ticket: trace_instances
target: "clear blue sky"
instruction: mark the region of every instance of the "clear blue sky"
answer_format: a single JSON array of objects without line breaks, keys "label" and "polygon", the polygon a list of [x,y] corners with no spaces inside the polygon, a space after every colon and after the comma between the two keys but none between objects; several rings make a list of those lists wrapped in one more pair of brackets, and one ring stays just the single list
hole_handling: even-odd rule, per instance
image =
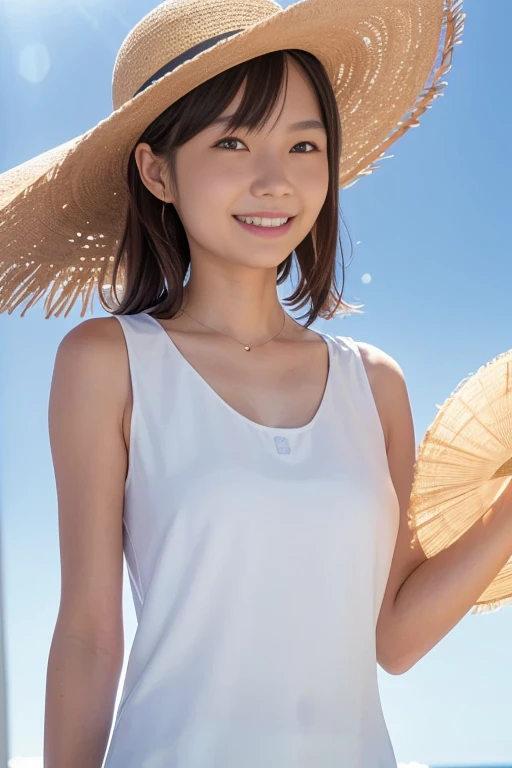
[{"label": "clear blue sky", "polygon": [[[466,0],[467,21],[463,44],[457,47],[446,93],[422,119],[420,128],[412,130],[390,150],[396,157],[384,161],[380,170],[341,194],[341,206],[355,249],[346,284],[346,300],[365,302],[365,315],[314,324],[317,329],[369,342],[387,351],[401,364],[407,378],[418,443],[436,414],[436,408],[465,376],[511,346],[511,288],[510,227],[512,200],[510,189],[510,35],[512,11],[510,0]],[[4,557],[11,755],[25,757],[42,755],[46,664],[61,593],[56,493],[47,429],[48,396],[56,351],[61,338],[81,320],[77,304],[69,317],[44,320],[41,301],[21,320],[18,314],[0,316],[1,391],[1,495]],[[110,78],[116,53],[128,30],[157,2],[141,0],[0,0],[0,173],[83,132],[111,113]],[[512,608],[490,614],[467,617],[415,667],[403,676],[390,676],[379,669],[381,695],[388,726],[399,762],[418,761],[429,765],[512,764],[511,689]],[[125,580],[126,654],[130,649],[135,629],[135,616]],[[350,244],[345,230],[341,231],[347,258]],[[95,316],[102,315],[95,299]]]}]

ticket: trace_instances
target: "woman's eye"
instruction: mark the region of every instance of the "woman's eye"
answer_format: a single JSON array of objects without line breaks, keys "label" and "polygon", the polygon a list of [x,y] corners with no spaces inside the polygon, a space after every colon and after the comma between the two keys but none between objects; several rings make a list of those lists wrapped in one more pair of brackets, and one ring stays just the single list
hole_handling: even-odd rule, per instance
[{"label": "woman's eye", "polygon": [[[313,143],[311,142],[303,141],[305,142],[301,142],[295,146],[307,145],[308,144],[313,147],[313,151],[319,151],[318,147]],[[302,152],[306,154],[310,152]]]},{"label": "woman's eye", "polygon": [[[229,137],[223,140],[214,145],[215,147],[224,148],[228,148],[220,145],[232,143],[236,144],[237,142],[243,144],[242,141],[234,137]],[[318,148],[314,143],[304,141],[296,144],[294,148],[299,146],[310,145],[314,149],[311,151],[319,151]],[[308,151],[303,152],[298,153],[306,154],[311,153]]]},{"label": "woman's eye", "polygon": [[221,147],[222,144],[234,143],[238,143],[236,142],[243,143],[242,141],[232,137],[233,138],[227,138],[223,140],[222,140],[215,145],[217,147],[224,148],[226,147]]}]

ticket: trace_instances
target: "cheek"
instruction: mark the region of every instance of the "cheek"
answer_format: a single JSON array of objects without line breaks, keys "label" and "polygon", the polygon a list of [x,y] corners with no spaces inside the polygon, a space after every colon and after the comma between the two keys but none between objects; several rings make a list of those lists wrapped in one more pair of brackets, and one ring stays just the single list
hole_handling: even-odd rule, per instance
[{"label": "cheek", "polygon": [[211,249],[225,240],[225,232],[230,226],[229,213],[233,206],[233,194],[229,194],[225,181],[219,182],[219,174],[210,174],[206,172],[193,179],[189,179],[186,189],[181,197],[182,210],[181,215],[182,221],[186,231],[197,243],[206,248]]},{"label": "cheek", "polygon": [[240,174],[226,167],[220,168],[218,164],[206,164],[188,176],[186,184],[186,205],[196,210],[202,207],[203,214],[213,223],[217,220],[220,212],[226,213],[233,207],[233,200],[237,199],[243,186],[243,180]]},{"label": "cheek", "polygon": [[186,230],[200,239],[203,235],[218,229],[222,220],[233,206],[233,200],[236,196],[236,185],[225,170],[220,172],[218,166],[214,167],[205,163],[192,168],[189,166],[180,178],[179,197],[180,215]]},{"label": "cheek", "polygon": [[316,207],[320,204],[320,208],[327,194],[329,182],[329,172],[327,163],[322,162],[317,164],[312,163],[310,167],[301,169],[299,178],[295,180],[297,185],[304,190],[306,190],[312,205]]}]

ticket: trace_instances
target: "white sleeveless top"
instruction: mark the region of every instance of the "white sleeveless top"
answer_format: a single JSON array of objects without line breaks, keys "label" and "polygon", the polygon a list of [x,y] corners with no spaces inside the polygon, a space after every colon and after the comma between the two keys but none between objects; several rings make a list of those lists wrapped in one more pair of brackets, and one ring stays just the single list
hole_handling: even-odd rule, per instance
[{"label": "white sleeveless top", "polygon": [[127,666],[124,687],[104,768],[396,768],[396,760],[383,716],[378,688],[375,631],[398,531],[399,506],[389,472],[381,423],[358,346],[350,337],[322,335],[329,348],[330,368],[323,399],[314,419],[300,428],[271,428],[251,421],[230,407],[187,361],[161,325],[147,313],[118,317],[126,338],[133,394],[129,465],[125,489],[124,550],[138,623]]}]

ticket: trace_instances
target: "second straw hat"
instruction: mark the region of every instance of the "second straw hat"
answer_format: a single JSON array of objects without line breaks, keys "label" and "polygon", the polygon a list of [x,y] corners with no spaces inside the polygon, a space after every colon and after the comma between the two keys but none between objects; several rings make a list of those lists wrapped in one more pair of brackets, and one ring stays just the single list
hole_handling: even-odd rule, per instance
[{"label": "second straw hat", "polygon": [[302,0],[283,9],[275,0],[167,0],[144,17],[127,36],[117,56],[113,77],[113,112],[91,130],[1,175],[0,180],[0,312],[12,312],[25,302],[22,315],[45,295],[45,316],[68,314],[79,296],[82,300],[81,317],[87,312],[95,289],[101,290],[111,281],[113,261],[123,232],[128,204],[127,169],[130,155],[141,134],[163,111],[197,86],[236,65],[274,50],[299,49],[312,53],[324,65],[334,91],[341,119],[343,148],[339,171],[339,187],[346,187],[374,171],[388,148],[410,128],[418,125],[418,119],[447,84],[442,79],[450,67],[454,46],[460,41],[465,20],[461,0],[323,0]]}]

